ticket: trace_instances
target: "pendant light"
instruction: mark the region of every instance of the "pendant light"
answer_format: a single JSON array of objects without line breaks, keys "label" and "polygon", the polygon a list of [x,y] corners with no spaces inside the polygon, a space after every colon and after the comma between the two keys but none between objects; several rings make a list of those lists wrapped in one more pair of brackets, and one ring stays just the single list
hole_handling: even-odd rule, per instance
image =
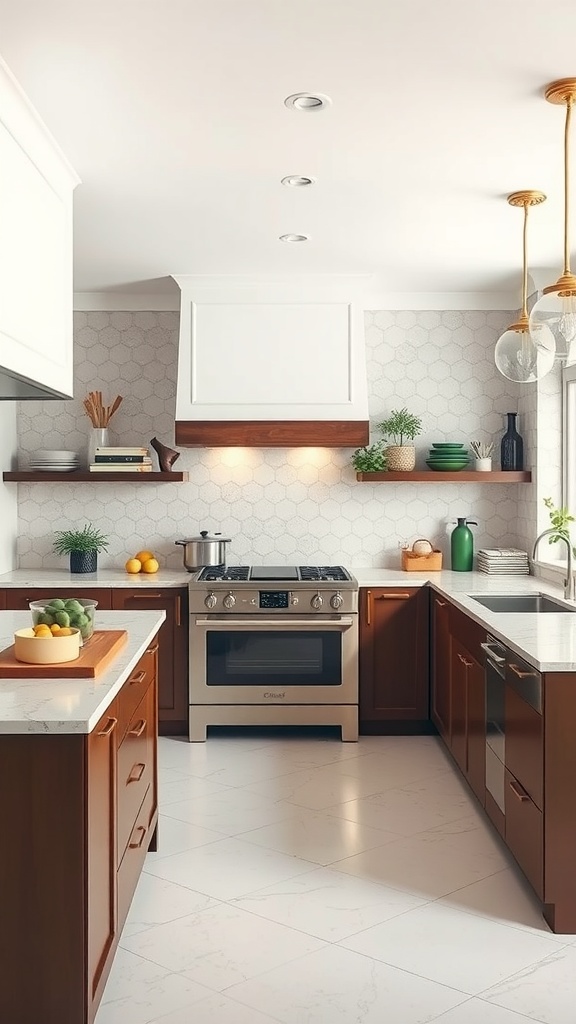
[{"label": "pendant light", "polygon": [[530,333],[527,309],[527,225],[529,208],[544,202],[547,198],[542,192],[534,190],[525,190],[510,194],[507,199],[509,205],[524,208],[523,251],[522,307],[519,319],[504,332],[497,342],[494,355],[497,368],[507,379],[517,382],[526,383],[535,382],[543,377],[552,369],[556,348],[553,336],[548,327],[538,327],[537,340]]},{"label": "pendant light", "polygon": [[553,334],[556,344],[556,355],[571,362],[576,360],[576,292],[576,277],[570,270],[570,249],[568,233],[569,217],[569,139],[572,108],[576,95],[576,78],[568,78],[553,82],[546,88],[545,97],[550,103],[566,105],[566,113],[564,139],[564,267],[563,272],[556,283],[543,289],[543,295],[533,307],[529,321],[531,335],[536,341],[543,326],[547,327]]}]

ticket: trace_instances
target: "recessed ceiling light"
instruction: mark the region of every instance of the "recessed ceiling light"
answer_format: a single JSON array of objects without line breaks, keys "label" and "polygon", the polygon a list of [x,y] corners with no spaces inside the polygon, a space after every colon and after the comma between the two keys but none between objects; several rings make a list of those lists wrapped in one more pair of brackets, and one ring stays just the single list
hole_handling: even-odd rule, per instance
[{"label": "recessed ceiling light", "polygon": [[282,184],[289,187],[304,187],[309,186],[315,183],[316,179],[310,176],[296,175],[290,175],[281,179]]},{"label": "recessed ceiling light", "polygon": [[331,100],[327,95],[319,94],[297,93],[287,97],[284,102],[288,108],[300,111],[311,112],[322,110],[331,104]]},{"label": "recessed ceiling light", "polygon": [[308,240],[310,236],[301,234],[288,233],[280,236],[279,235],[279,239],[284,242],[296,243],[297,242],[304,242]]}]

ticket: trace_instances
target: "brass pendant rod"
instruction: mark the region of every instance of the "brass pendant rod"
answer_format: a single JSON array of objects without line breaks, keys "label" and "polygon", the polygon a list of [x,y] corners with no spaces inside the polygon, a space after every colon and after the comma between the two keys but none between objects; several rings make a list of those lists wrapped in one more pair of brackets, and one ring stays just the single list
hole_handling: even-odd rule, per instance
[{"label": "brass pendant rod", "polygon": [[529,204],[527,203],[524,207],[523,241],[523,270],[522,293],[522,310],[521,315],[522,319],[527,318],[527,289],[528,279],[527,248],[527,231]]},{"label": "brass pendant rod", "polygon": [[567,108],[566,111],[565,132],[564,145],[564,174],[565,178],[564,183],[565,216],[564,225],[564,274],[570,274],[570,258],[569,233],[568,227],[569,223],[569,148],[570,126],[573,96],[569,94],[566,99]]}]

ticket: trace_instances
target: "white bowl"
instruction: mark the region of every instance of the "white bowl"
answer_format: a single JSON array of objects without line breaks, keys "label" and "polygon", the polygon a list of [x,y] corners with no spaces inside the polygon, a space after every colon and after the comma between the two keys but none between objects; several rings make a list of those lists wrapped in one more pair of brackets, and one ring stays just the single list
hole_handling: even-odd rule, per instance
[{"label": "white bowl", "polygon": [[79,457],[75,451],[64,450],[36,450],[31,456],[34,460],[41,461],[70,461]]},{"label": "white bowl", "polygon": [[60,664],[75,660],[79,657],[80,649],[80,630],[75,628],[71,635],[60,637],[56,636],[48,637],[36,637],[32,628],[18,629],[14,634],[14,655],[17,660],[24,663],[42,665]]}]

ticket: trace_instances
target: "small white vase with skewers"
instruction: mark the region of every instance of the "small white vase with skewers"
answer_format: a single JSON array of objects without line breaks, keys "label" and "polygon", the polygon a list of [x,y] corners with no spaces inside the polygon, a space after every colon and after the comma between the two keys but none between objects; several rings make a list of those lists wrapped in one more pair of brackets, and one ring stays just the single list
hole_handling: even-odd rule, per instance
[{"label": "small white vase with skewers", "polygon": [[110,407],[103,404],[101,391],[90,392],[84,400],[84,406],[92,425],[88,443],[87,466],[88,470],[95,461],[96,448],[110,446],[108,425],[112,416],[122,402],[122,397],[118,395]]},{"label": "small white vase with skewers", "polygon": [[494,445],[492,442],[473,441],[470,444],[475,456],[475,470],[481,472],[490,472],[492,469],[492,456]]}]

